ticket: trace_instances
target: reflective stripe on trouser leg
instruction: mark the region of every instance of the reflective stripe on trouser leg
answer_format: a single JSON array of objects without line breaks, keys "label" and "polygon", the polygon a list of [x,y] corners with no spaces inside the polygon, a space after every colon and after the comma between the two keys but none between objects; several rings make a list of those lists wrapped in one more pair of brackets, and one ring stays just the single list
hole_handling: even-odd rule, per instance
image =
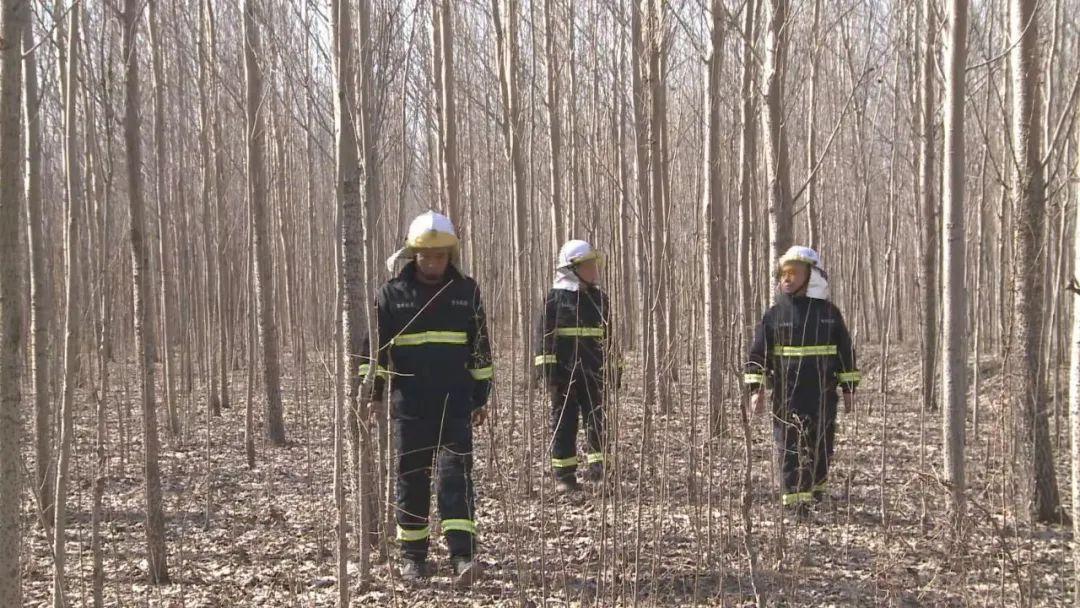
[{"label": "reflective stripe on trouser leg", "polygon": [[416,529],[408,528],[398,525],[397,528],[397,540],[405,542],[414,542],[428,539],[430,536],[430,526],[424,526],[421,528]]},{"label": "reflective stripe on trouser leg", "polygon": [[566,387],[553,387],[550,392],[551,400],[551,454],[553,471],[557,478],[566,479],[574,477],[578,463],[576,444],[576,439],[578,428],[579,404],[573,397],[573,391],[568,391]]},{"label": "reflective stripe on trouser leg", "polygon": [[785,506],[789,506],[808,503],[814,500],[812,492],[797,492],[795,493],[786,493],[782,495],[782,504]]}]

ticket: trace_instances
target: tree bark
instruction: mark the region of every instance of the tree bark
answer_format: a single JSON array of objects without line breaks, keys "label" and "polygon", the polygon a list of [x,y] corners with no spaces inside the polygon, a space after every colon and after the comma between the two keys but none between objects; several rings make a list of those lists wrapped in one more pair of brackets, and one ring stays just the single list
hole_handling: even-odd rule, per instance
[{"label": "tree bark", "polygon": [[[28,267],[30,275],[30,334],[32,358],[31,374],[35,400],[35,495],[41,503],[42,519],[46,526],[52,526],[55,479],[52,463],[52,407],[50,393],[50,368],[48,354],[49,328],[53,313],[50,283],[48,274],[43,225],[44,220],[42,186],[42,151],[41,100],[39,96],[36,52],[29,52],[25,56],[23,63],[25,141],[26,165],[27,247],[30,263]],[[32,24],[24,27],[23,47],[27,52],[35,46]]]},{"label": "tree bark", "polygon": [[21,138],[21,45],[24,28],[28,26],[28,14],[30,3],[23,0],[4,0],[0,6],[0,129],[0,140],[6,143],[0,147],[0,259],[9,261],[0,266],[0,606],[22,606],[20,555],[21,549],[20,517],[21,473],[20,443],[22,424],[20,416],[21,395],[20,388],[22,337],[22,283],[18,229],[21,216],[22,189],[23,183]]},{"label": "tree bark", "polygon": [[1020,359],[1021,378],[1014,388],[1016,406],[1021,416],[1022,448],[1032,485],[1032,517],[1042,522],[1060,521],[1061,513],[1049,431],[1044,369],[1041,364],[1043,321],[1041,310],[1043,299],[1043,267],[1047,250],[1044,235],[1046,195],[1041,157],[1040,134],[1041,126],[1038,80],[1038,20],[1036,16],[1036,0],[1011,0],[1011,17],[1013,101],[1012,113],[1014,150],[1017,167],[1013,188],[1018,207],[1015,221],[1016,265],[1014,284],[1014,344]]},{"label": "tree bark", "polygon": [[765,97],[766,111],[764,115],[769,174],[769,217],[771,253],[775,262],[793,243],[793,208],[787,135],[784,114],[784,83],[787,67],[788,40],[790,35],[787,0],[771,0],[770,29]]},{"label": "tree bark", "polygon": [[72,447],[74,439],[74,392],[76,388],[76,363],[79,351],[79,313],[77,297],[81,272],[76,266],[79,255],[83,187],[77,133],[77,90],[80,41],[80,23],[81,5],[73,5],[70,15],[67,43],[67,64],[63,67],[68,85],[64,92],[64,146],[65,188],[66,193],[64,265],[65,269],[65,306],[62,386],[61,390],[59,450],[54,500],[53,551],[54,562],[52,603],[55,608],[63,608],[66,604],[65,594],[67,490]]},{"label": "tree bark", "polygon": [[740,315],[739,324],[744,330],[742,342],[748,343],[750,338],[745,332],[753,331],[754,322],[751,253],[752,246],[751,233],[752,202],[754,177],[757,155],[757,136],[755,115],[756,111],[754,41],[756,37],[755,22],[758,0],[749,0],[744,7],[743,26],[740,120],[741,125],[738,173],[739,187],[739,237],[738,260]]},{"label": "tree bark", "polygon": [[651,271],[652,257],[648,246],[651,227],[651,198],[649,161],[650,155],[650,137],[648,115],[648,95],[646,90],[647,66],[643,56],[646,52],[643,30],[640,0],[631,0],[631,61],[633,108],[633,119],[635,127],[635,151],[636,181],[638,192],[638,229],[636,259],[637,257],[639,328],[641,341],[640,350],[643,361],[643,393],[645,403],[649,406],[656,404],[656,370],[659,363],[656,359],[653,344],[655,337],[651,327],[652,320],[650,315],[653,284]]},{"label": "tree bark", "polygon": [[[515,307],[517,326],[517,335],[522,336],[522,352],[530,353],[529,328],[529,258],[526,254],[529,249],[526,237],[527,214],[526,201],[526,172],[522,143],[524,139],[522,105],[519,94],[518,71],[518,0],[492,0],[493,16],[499,56],[499,69],[504,109],[504,136],[506,155],[510,163],[513,214],[514,278],[516,297]],[[532,362],[522,355],[524,378],[531,374]],[[505,11],[499,9],[501,3]]]},{"label": "tree bark", "polygon": [[925,0],[923,7],[923,22],[925,42],[921,60],[921,125],[922,133],[919,171],[922,203],[922,260],[921,273],[923,308],[922,380],[923,402],[924,409],[937,410],[936,391],[936,381],[938,354],[937,342],[938,338],[938,224],[937,205],[934,195],[936,180],[934,172],[935,157],[934,134],[934,85],[937,21],[934,12],[934,0]]},{"label": "tree bark", "polygon": [[963,525],[965,502],[965,457],[968,372],[967,323],[968,294],[966,282],[965,207],[965,111],[968,10],[967,0],[951,0],[949,14],[949,42],[946,67],[946,91],[944,125],[944,173],[948,181],[943,202],[945,238],[943,255],[946,278],[943,284],[942,304],[944,309],[943,328],[945,339],[942,350],[943,372],[943,434],[945,475],[951,491],[953,515],[956,525]]},{"label": "tree bark", "polygon": [[256,0],[243,0],[244,59],[246,90],[248,193],[251,201],[256,265],[256,285],[258,312],[258,330],[263,357],[263,379],[266,398],[266,437],[273,446],[284,446],[286,441],[281,393],[279,341],[275,312],[274,283],[272,257],[273,244],[270,235],[270,203],[267,186],[265,108],[260,37],[256,17]]},{"label": "tree bark", "polygon": [[169,431],[174,440],[180,437],[180,422],[175,391],[175,369],[173,363],[173,343],[175,339],[177,312],[176,307],[178,294],[174,292],[172,275],[174,264],[170,261],[168,219],[170,211],[167,204],[166,185],[166,167],[164,97],[166,86],[157,11],[158,0],[147,0],[147,18],[151,55],[153,102],[153,134],[155,161],[154,190],[157,200],[156,227],[158,246],[159,295],[162,333],[161,338],[161,354],[163,385]]},{"label": "tree bark", "polygon": [[554,252],[568,239],[568,233],[564,215],[562,184],[562,126],[560,84],[560,65],[558,56],[557,29],[553,6],[555,0],[545,0],[544,5],[546,69],[547,81],[547,102],[549,122],[551,222],[552,236]]},{"label": "tree bark", "polygon": [[[1071,457],[1070,461],[1071,481],[1073,537],[1072,548],[1074,567],[1074,589],[1080,589],[1080,188],[1075,188],[1076,198],[1074,204],[1073,265],[1073,276],[1070,282],[1072,297],[1072,329],[1070,353],[1069,396],[1069,414],[1071,445]],[[1080,129],[1075,134],[1075,152],[1077,156],[1074,172],[1074,180],[1080,178]],[[1080,593],[1074,593],[1074,606],[1080,607]]]},{"label": "tree bark", "polygon": [[149,309],[152,303],[150,251],[145,241],[146,224],[145,220],[139,109],[141,101],[138,54],[136,43],[141,4],[140,0],[125,0],[122,17],[124,26],[122,40],[125,69],[125,101],[124,122],[129,204],[131,221],[130,238],[132,260],[134,300],[134,327],[138,353],[144,436],[144,478],[148,564],[148,579],[151,584],[167,584],[169,580],[165,536],[159,463],[159,446],[154,371],[156,336]]},{"label": "tree bark", "polygon": [[724,7],[721,0],[711,0],[711,24],[710,53],[707,61],[708,75],[707,97],[708,101],[707,141],[705,165],[705,186],[703,200],[702,219],[705,235],[703,267],[706,398],[709,405],[710,419],[710,428],[714,436],[719,436],[723,407],[721,392],[722,368],[719,360],[722,352],[722,327],[720,317],[720,271],[723,267],[720,258],[722,253],[721,230],[723,195],[721,188],[721,113],[723,102],[720,92],[724,38]]}]

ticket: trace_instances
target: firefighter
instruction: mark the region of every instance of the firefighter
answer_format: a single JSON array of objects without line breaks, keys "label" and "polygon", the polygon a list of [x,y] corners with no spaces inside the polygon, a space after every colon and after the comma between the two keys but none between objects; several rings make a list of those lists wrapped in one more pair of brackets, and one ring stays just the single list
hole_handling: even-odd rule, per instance
[{"label": "firefighter", "polygon": [[543,314],[538,318],[535,359],[536,380],[548,391],[551,401],[551,462],[558,492],[571,493],[580,489],[576,474],[579,464],[576,445],[579,415],[586,429],[587,446],[585,479],[599,482],[604,476],[606,453],[603,408],[605,351],[609,329],[609,307],[607,295],[599,288],[600,272],[600,255],[588,242],[571,239],[560,248],[553,285],[544,302]]},{"label": "firefighter", "polygon": [[387,261],[392,273],[398,260],[408,261],[399,274],[380,288],[377,295],[377,358],[361,368],[361,375],[373,375],[370,409],[378,411],[388,390],[398,450],[397,505],[397,537],[402,551],[401,577],[409,582],[432,576],[427,559],[431,523],[429,519],[432,469],[437,471],[437,499],[442,532],[447,542],[457,587],[468,587],[480,576],[481,566],[475,559],[477,529],[472,471],[473,427],[483,424],[493,371],[485,312],[477,283],[457,270],[458,238],[449,218],[431,211],[417,217],[410,226],[405,246]]},{"label": "firefighter", "polygon": [[860,379],[850,335],[838,308],[828,300],[827,276],[815,251],[807,247],[796,246],[789,249],[779,260],[779,293],[773,306],[766,311],[755,332],[744,380],[752,395],[754,413],[759,416],[764,407],[767,385],[772,387],[773,433],[782,473],[782,504],[804,516],[811,505],[823,499],[827,491],[829,464],[833,456],[839,388],[843,394],[845,414],[853,408],[855,391]]}]

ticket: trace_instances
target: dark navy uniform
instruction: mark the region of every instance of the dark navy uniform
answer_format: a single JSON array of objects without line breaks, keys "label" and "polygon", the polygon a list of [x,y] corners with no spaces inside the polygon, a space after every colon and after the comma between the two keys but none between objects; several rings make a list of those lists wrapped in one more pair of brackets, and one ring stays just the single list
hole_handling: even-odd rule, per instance
[{"label": "dark navy uniform", "polygon": [[432,466],[436,464],[438,471],[437,495],[441,525],[452,557],[471,558],[475,549],[476,526],[472,474],[472,412],[487,403],[493,371],[486,318],[477,283],[449,266],[443,283],[434,287],[417,281],[414,261],[379,290],[376,302],[378,317],[378,354],[376,365],[361,365],[361,374],[375,373],[372,400],[381,400],[389,386],[399,454],[397,492],[397,535],[406,557],[419,561],[426,558],[430,533],[429,518]]},{"label": "dark navy uniform", "polygon": [[591,464],[603,463],[605,456],[604,418],[602,409],[604,386],[605,351],[609,326],[608,297],[599,287],[582,285],[578,290],[551,289],[545,299],[544,312],[537,325],[535,361],[536,376],[549,391],[551,399],[551,426],[553,434],[551,445],[552,466],[558,479],[573,479],[579,463],[576,446],[579,415],[584,422],[587,436],[587,462]]},{"label": "dark navy uniform", "polygon": [[828,300],[782,294],[757,325],[744,380],[752,392],[763,386],[771,386],[774,435],[782,470],[783,500],[785,505],[801,504],[820,497],[826,489],[829,466],[833,453],[839,388],[845,393],[854,391],[861,377],[856,365],[855,354],[850,335],[838,308]]}]

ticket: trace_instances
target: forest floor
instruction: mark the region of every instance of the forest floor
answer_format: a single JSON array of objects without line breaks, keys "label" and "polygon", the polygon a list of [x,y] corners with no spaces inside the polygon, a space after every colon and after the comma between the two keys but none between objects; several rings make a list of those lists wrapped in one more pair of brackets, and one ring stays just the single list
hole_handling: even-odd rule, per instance
[{"label": "forest floor", "polygon": [[[982,360],[978,433],[969,424],[968,509],[963,540],[957,541],[948,514],[948,491],[941,482],[940,415],[920,413],[918,360],[913,348],[892,348],[886,394],[880,393],[881,366],[873,347],[863,353],[864,382],[856,414],[842,415],[830,497],[805,520],[792,519],[778,504],[770,429],[766,419],[752,424],[750,536],[741,513],[745,453],[735,385],[728,386],[723,436],[707,441],[697,372],[683,369],[670,414],[645,415],[639,386],[626,386],[607,408],[616,432],[614,481],[571,497],[555,496],[546,466],[546,405],[498,376],[494,418],[477,433],[475,475],[485,579],[465,593],[452,590],[444,546],[433,536],[432,558],[440,572],[420,587],[400,584],[376,547],[370,578],[362,583],[355,560],[349,563],[353,606],[815,605],[960,606],[1067,605],[1071,600],[1070,530],[1064,526],[1028,525],[1018,483],[1024,479],[1008,434],[1013,418],[1000,396],[1009,378],[998,361]],[[256,468],[246,468],[243,438],[246,371],[236,371],[230,384],[234,406],[211,424],[212,516],[207,522],[207,472],[202,390],[183,400],[186,426],[180,440],[163,433],[162,468],[172,584],[147,586],[142,507],[140,419],[134,386],[115,383],[110,399],[110,465],[104,505],[105,605],[113,606],[332,606],[336,601],[332,418],[327,367],[312,360],[305,380],[290,366],[284,380],[290,447],[270,448],[259,441]],[[68,604],[91,605],[90,512],[93,451],[93,408],[81,407],[70,496]],[[51,594],[52,559],[31,501],[25,508],[24,590],[28,606],[46,606]],[[1058,445],[1058,485],[1068,503],[1067,428],[1064,417],[1050,426]],[[124,414],[128,450],[120,449],[117,415]],[[27,440],[27,472],[34,470]]]}]

